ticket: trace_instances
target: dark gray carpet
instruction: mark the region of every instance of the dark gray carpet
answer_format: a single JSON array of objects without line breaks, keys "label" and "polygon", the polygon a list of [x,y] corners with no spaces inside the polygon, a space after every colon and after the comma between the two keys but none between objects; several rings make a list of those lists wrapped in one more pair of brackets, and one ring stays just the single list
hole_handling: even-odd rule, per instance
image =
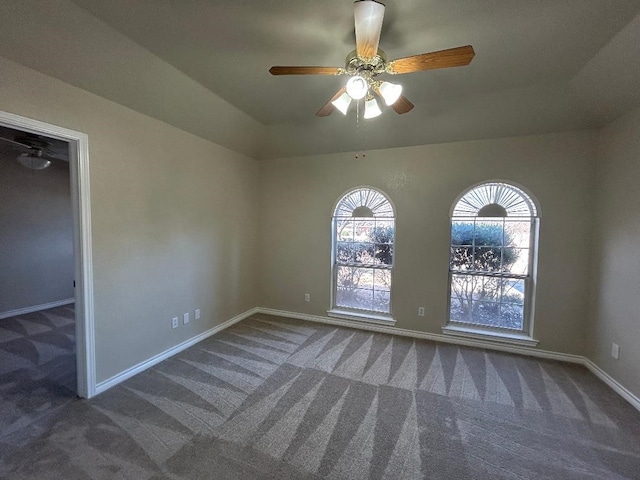
[{"label": "dark gray carpet", "polygon": [[212,337],[91,400],[75,400],[17,431],[0,437],[0,477],[8,479],[49,478],[82,479],[348,479],[527,479],[531,478],[602,479],[640,478],[640,414],[583,367],[567,364],[330,326],[257,315]]},{"label": "dark gray carpet", "polygon": [[73,305],[69,305],[8,318],[0,320],[0,439],[23,428],[53,411],[74,400],[76,391],[75,322]]}]

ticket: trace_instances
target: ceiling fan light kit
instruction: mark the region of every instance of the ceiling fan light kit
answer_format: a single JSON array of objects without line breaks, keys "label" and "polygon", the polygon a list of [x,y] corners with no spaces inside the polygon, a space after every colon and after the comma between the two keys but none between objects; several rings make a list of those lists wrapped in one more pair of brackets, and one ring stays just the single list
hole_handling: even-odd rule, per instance
[{"label": "ceiling fan light kit", "polygon": [[402,86],[398,84],[394,84],[386,81],[380,84],[379,91],[384,100],[386,105],[389,106],[393,105],[400,97],[402,92]]},{"label": "ceiling fan light kit", "polygon": [[382,113],[374,97],[378,96],[399,115],[413,110],[414,106],[402,93],[402,86],[377,79],[381,74],[395,75],[433,69],[455,67],[468,65],[476,54],[471,45],[406,57],[391,61],[387,61],[384,51],[378,48],[385,8],[384,4],[374,0],[355,0],[354,7],[356,49],[347,56],[344,68],[337,67],[297,66],[274,66],[268,71],[273,75],[305,75],[310,74],[333,75],[348,75],[352,78],[315,114],[321,117],[328,116],[336,109],[346,115],[352,100],[365,99],[364,119],[373,118]]},{"label": "ceiling fan light kit", "polygon": [[344,92],[335,100],[331,102],[333,106],[337,109],[344,115],[346,115],[352,100],[352,97],[346,92]]},{"label": "ceiling fan light kit", "polygon": [[42,170],[52,165],[51,159],[55,160],[68,161],[68,153],[59,153],[51,149],[53,145],[51,140],[39,135],[31,134],[24,134],[21,136],[16,136],[15,139],[5,137],[0,134],[0,143],[4,145],[8,145],[14,148],[25,150],[16,157],[16,161],[24,167],[34,170]]},{"label": "ceiling fan light kit", "polygon": [[378,116],[382,113],[377,102],[372,96],[365,101],[365,109],[363,117],[366,119],[374,118]]},{"label": "ceiling fan light kit", "polygon": [[352,99],[357,100],[364,98],[367,93],[369,88],[368,83],[363,76],[356,75],[351,77],[346,84],[346,92]]},{"label": "ceiling fan light kit", "polygon": [[50,161],[36,154],[30,153],[22,153],[17,157],[17,161],[22,165],[28,168],[35,170],[41,170],[46,168],[52,165]]}]

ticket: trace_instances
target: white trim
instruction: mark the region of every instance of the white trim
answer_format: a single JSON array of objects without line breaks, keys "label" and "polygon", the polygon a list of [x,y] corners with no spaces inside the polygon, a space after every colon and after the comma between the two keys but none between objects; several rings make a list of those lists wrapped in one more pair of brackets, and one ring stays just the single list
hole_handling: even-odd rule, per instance
[{"label": "white trim", "polygon": [[584,356],[541,350],[519,345],[511,345],[476,339],[464,338],[441,334],[436,334],[405,329],[389,326],[350,320],[325,317],[291,312],[259,307],[257,311],[264,314],[286,317],[365,330],[391,334],[440,342],[507,352],[571,363],[584,364]]},{"label": "white trim", "polygon": [[35,312],[57,307],[72,304],[75,302],[75,298],[71,298],[38,305],[13,310],[0,313],[0,319],[3,319]]},{"label": "white trim", "polygon": [[95,341],[92,250],[88,136],[83,133],[6,112],[0,111],[0,125],[62,140],[69,143],[69,161],[71,180],[72,204],[74,224],[74,249],[76,289],[75,294],[77,366],[78,396],[89,398],[95,394]]},{"label": "white trim", "polygon": [[230,319],[218,325],[154,356],[104,381],[97,384],[95,388],[95,394],[101,393],[147,369],[205,339],[221,331],[258,312],[259,308],[253,308]]},{"label": "white trim", "polygon": [[458,195],[450,208],[449,213],[450,218],[454,217],[453,213],[460,200],[468,193],[472,190],[484,184],[499,183],[505,184],[519,189],[527,195],[532,202],[537,214],[532,217],[538,218],[542,218],[542,213],[540,203],[528,188],[514,181],[504,179],[494,178],[475,183],[465,189],[462,193]]},{"label": "white trim", "polygon": [[390,317],[368,313],[364,313],[354,312],[336,309],[327,310],[327,315],[330,317],[356,321],[372,323],[384,325],[393,326],[396,324],[396,320]]},{"label": "white trim", "polygon": [[518,345],[529,347],[535,347],[540,342],[527,335],[519,333],[513,333],[498,331],[491,331],[469,327],[458,326],[454,325],[447,325],[441,328],[444,335],[494,342],[503,344]]},{"label": "white trim", "polygon": [[597,377],[611,388],[628,402],[640,412],[640,398],[634,394],[603,370],[589,359],[584,357],[584,365]]}]

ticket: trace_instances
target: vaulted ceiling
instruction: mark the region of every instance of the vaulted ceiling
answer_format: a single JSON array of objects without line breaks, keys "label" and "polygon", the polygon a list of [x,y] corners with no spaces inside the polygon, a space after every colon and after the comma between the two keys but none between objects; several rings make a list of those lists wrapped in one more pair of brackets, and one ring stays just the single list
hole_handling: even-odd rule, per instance
[{"label": "vaulted ceiling", "polygon": [[[0,55],[225,145],[224,133],[208,131],[202,122],[212,109],[252,135],[260,136],[259,148],[244,153],[264,158],[540,133],[600,126],[640,104],[640,0],[387,0],[380,46],[390,59],[469,44],[477,51],[472,64],[464,67],[413,73],[394,77],[416,108],[402,117],[387,108],[381,116],[358,126],[353,111],[345,118],[338,112],[324,119],[314,114],[345,82],[344,76],[307,76],[273,77],[267,72],[271,65],[303,65],[344,66],[344,58],[354,47],[353,5],[351,0],[300,1],[296,0],[54,0],[27,0],[0,5]],[[242,152],[242,145],[226,145]]]}]

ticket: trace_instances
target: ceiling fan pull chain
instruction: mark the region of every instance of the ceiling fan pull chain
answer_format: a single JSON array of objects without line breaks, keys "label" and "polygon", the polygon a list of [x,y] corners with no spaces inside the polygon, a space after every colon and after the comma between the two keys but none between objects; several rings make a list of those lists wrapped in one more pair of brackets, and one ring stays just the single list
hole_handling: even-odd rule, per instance
[{"label": "ceiling fan pull chain", "polygon": [[359,155],[360,145],[360,133],[359,135],[360,129],[360,101],[356,101],[356,149],[355,158],[357,159]]},{"label": "ceiling fan pull chain", "polygon": [[359,158],[360,155],[364,159],[366,156],[365,146],[366,142],[366,122],[360,122],[361,116],[361,112],[364,116],[364,111],[360,108],[361,102],[357,100],[356,107],[356,136],[357,140],[355,158]]}]

